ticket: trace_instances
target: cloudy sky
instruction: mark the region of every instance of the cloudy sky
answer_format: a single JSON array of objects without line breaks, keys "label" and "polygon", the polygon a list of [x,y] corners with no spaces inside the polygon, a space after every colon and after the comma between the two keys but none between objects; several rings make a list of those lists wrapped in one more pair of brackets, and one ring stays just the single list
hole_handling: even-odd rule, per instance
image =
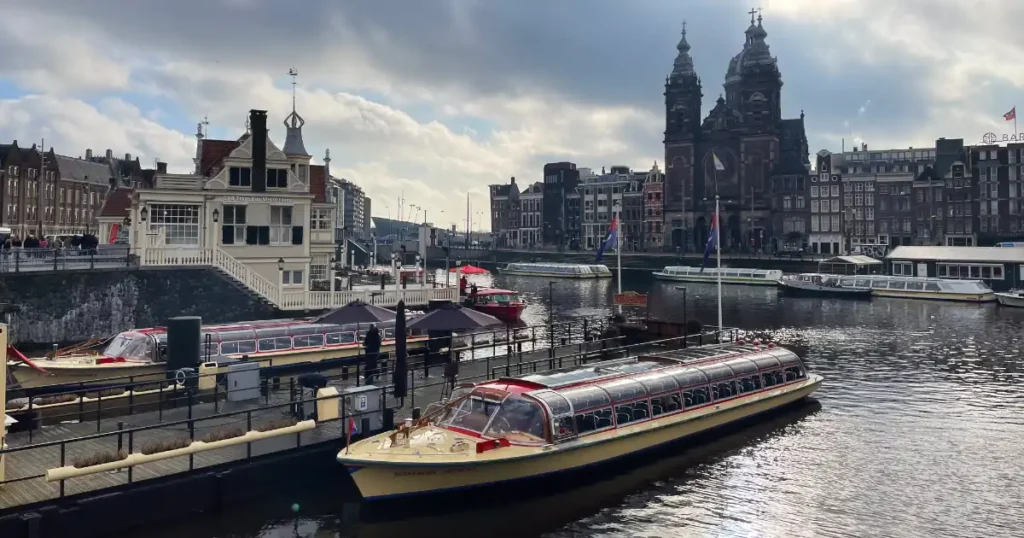
[{"label": "cloudy sky", "polygon": [[[662,161],[663,85],[675,55],[682,20],[686,20],[696,68],[704,83],[705,115],[718,96],[729,59],[741,49],[750,3],[725,0],[164,0],[2,0],[0,30],[0,140],[25,144],[43,139],[59,153],[79,157],[87,148],[168,161],[173,172],[191,170],[197,120],[207,115],[212,138],[237,138],[250,108],[269,109],[273,140],[283,144],[283,118],[290,110],[290,66],[299,69],[298,108],[307,121],[304,142],[319,161],[329,147],[333,174],[358,182],[372,198],[375,216],[397,216],[397,199],[403,191],[408,204],[428,208],[428,219],[438,224],[464,223],[467,192],[487,227],[487,185],[516,177],[520,183],[540,181],[542,163],[567,159],[592,169],[622,163],[641,170]],[[1016,30],[1024,15],[1024,2],[1005,0],[761,0],[768,41],[783,73],[783,114],[792,118],[805,111],[812,152],[864,140],[872,148],[926,146],[942,135],[977,142],[985,132],[1013,131],[1001,115],[1015,106],[1024,82],[1024,35]]]}]

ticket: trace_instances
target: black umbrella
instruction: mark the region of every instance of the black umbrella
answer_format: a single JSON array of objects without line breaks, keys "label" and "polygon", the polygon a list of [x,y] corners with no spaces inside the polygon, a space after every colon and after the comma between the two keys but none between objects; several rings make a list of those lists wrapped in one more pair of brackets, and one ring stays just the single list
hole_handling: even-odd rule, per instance
[{"label": "black umbrella", "polygon": [[392,383],[394,387],[394,398],[405,398],[407,394],[407,335],[405,309],[405,305],[404,301],[399,301],[397,308],[397,316],[395,319],[395,355],[396,359],[393,374]]},{"label": "black umbrella", "polygon": [[374,323],[392,321],[396,319],[396,312],[380,307],[368,304],[360,300],[356,300],[344,306],[326,313],[314,319],[313,323],[325,323],[342,325],[347,324],[351,324]]},{"label": "black umbrella", "polygon": [[447,303],[425,315],[416,318],[409,325],[409,329],[444,331],[457,331],[477,329],[503,324],[503,322],[493,316],[452,303]]}]

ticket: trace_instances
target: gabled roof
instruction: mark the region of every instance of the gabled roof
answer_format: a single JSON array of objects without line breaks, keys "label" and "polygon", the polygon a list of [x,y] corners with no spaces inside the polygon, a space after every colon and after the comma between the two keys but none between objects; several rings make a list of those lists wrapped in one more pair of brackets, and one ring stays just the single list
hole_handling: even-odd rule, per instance
[{"label": "gabled roof", "polygon": [[326,170],[324,165],[310,165],[310,181],[309,188],[310,194],[314,194],[314,203],[327,203],[326,190]]},{"label": "gabled roof", "polygon": [[79,159],[60,155],[55,156],[59,168],[61,177],[67,179],[86,182],[92,184],[105,187],[110,185],[111,173],[111,169],[107,164],[91,162],[83,159]]},{"label": "gabled roof", "polygon": [[132,202],[133,190],[125,188],[119,188],[110,193],[105,202],[100,213],[100,217],[109,217],[122,218],[129,215]]},{"label": "gabled roof", "polygon": [[202,141],[202,152],[200,160],[200,174],[206,177],[211,177],[221,164],[226,157],[239,146],[241,141],[207,139]]}]

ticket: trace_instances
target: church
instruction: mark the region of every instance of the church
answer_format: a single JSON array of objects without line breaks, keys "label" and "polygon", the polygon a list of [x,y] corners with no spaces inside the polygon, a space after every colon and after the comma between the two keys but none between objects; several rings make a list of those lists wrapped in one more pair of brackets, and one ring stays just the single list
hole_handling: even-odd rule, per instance
[{"label": "church", "polygon": [[[792,206],[794,198],[803,203],[802,189],[810,170],[803,112],[798,119],[783,119],[781,104],[782,80],[776,58],[771,55],[760,15],[757,10],[752,10],[742,50],[729,61],[722,92],[710,113],[702,119],[702,82],[695,72],[684,24],[673,68],[665,83],[666,125],[664,136],[666,171],[664,190],[664,214],[665,244],[673,250],[702,252],[709,233],[717,194],[721,208],[721,241],[723,251],[750,250],[775,250],[786,241],[793,241],[793,227],[782,224],[798,218],[806,209]],[[783,208],[783,197],[792,205]]]}]

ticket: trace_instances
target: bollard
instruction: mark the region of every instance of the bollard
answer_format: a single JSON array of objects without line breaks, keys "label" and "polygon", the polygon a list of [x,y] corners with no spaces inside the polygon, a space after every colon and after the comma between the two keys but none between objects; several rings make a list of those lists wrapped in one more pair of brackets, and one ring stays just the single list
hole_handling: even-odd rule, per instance
[{"label": "bollard", "polygon": [[412,409],[412,416],[413,420],[418,420],[421,416],[421,409],[418,407]]},{"label": "bollard", "polygon": [[[389,431],[394,429],[395,427],[394,423],[395,413],[394,409],[390,408],[386,408],[383,412],[382,422],[384,431]],[[414,418],[418,418],[417,412],[420,408],[414,408]]]}]

